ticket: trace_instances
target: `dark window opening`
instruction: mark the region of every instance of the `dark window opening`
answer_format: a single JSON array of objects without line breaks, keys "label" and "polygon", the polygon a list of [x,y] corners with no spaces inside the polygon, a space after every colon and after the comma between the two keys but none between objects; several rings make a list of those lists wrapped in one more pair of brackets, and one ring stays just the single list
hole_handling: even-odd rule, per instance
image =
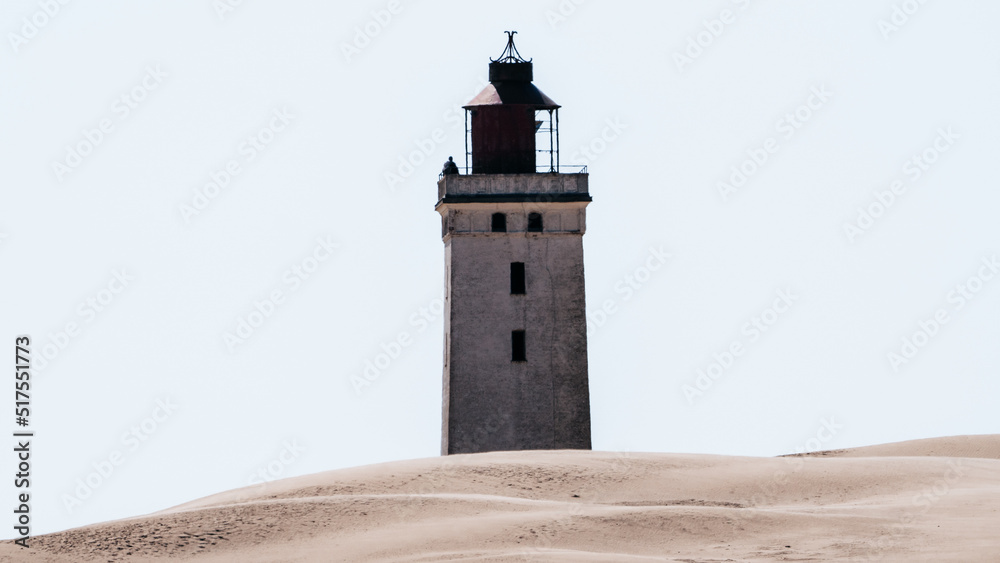
[{"label": "dark window opening", "polygon": [[507,232],[507,226],[506,215],[502,213],[494,213],[492,216],[492,232]]},{"label": "dark window opening", "polygon": [[542,232],[543,230],[542,215],[539,213],[530,213],[528,216],[528,232]]},{"label": "dark window opening", "polygon": [[512,332],[512,361],[517,362],[522,362],[526,361],[526,355],[525,330],[516,330]]},{"label": "dark window opening", "polygon": [[526,293],[525,264],[520,262],[515,262],[510,264],[510,293],[513,294],[522,295]]}]

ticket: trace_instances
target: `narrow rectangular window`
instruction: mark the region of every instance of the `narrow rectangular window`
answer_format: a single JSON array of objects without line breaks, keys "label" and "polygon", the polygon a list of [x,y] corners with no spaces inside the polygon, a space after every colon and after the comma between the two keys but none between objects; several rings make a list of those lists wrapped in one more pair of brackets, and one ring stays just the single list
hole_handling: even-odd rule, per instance
[{"label": "narrow rectangular window", "polygon": [[525,264],[520,262],[514,262],[510,264],[510,293],[513,295],[522,295],[526,293],[525,268]]},{"label": "narrow rectangular window", "polygon": [[516,330],[512,332],[512,361],[517,362],[522,362],[526,361],[526,353],[525,330]]},{"label": "narrow rectangular window", "polygon": [[495,213],[492,215],[491,228],[492,232],[507,232],[507,228],[506,215],[502,213]]},{"label": "narrow rectangular window", "polygon": [[543,219],[541,213],[530,213],[528,216],[528,225],[527,230],[530,232],[543,232]]}]

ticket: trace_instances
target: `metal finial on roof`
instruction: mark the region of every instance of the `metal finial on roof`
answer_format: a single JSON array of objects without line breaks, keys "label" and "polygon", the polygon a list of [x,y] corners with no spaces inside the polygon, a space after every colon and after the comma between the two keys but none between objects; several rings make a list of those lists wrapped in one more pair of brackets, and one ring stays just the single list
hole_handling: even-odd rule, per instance
[{"label": "metal finial on roof", "polygon": [[518,52],[514,44],[514,36],[518,31],[504,31],[508,36],[508,42],[506,48],[498,59],[491,59],[491,62],[510,63],[524,63],[531,62],[532,59],[525,60]]}]

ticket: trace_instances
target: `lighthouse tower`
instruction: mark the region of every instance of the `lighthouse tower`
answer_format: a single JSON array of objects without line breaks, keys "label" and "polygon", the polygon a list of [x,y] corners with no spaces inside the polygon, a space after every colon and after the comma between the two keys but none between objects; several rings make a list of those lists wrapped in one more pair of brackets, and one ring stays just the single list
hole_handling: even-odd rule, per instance
[{"label": "lighthouse tower", "polygon": [[438,202],[445,253],[445,298],[442,455],[503,450],[550,449],[591,449],[583,247],[586,208],[590,200],[586,168],[560,167],[558,151],[558,110],[560,106],[534,86],[532,61],[523,59],[514,47],[513,32],[508,32],[508,42],[502,56],[489,64],[490,84],[466,106],[466,168],[462,172],[452,163],[438,181]]}]

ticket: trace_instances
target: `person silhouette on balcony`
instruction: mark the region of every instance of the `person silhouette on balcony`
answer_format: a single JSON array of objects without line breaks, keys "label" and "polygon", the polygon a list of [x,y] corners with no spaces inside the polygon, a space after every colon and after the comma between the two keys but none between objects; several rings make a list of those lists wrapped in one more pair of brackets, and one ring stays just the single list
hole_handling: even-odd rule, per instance
[{"label": "person silhouette on balcony", "polygon": [[453,157],[449,156],[448,161],[444,163],[442,174],[447,175],[455,174],[459,174],[459,169],[457,165],[453,160]]}]

